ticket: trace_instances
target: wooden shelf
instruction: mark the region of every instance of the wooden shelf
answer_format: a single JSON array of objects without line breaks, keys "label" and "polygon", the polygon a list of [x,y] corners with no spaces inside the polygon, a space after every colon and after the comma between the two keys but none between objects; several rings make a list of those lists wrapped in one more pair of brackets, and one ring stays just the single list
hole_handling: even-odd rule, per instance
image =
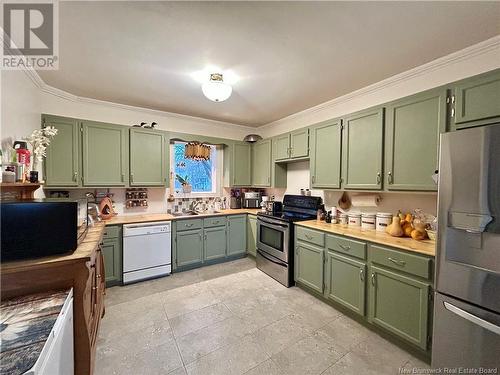
[{"label": "wooden shelf", "polygon": [[2,182],[0,184],[1,198],[8,198],[29,199],[34,197],[34,191],[38,189],[42,184],[40,183],[30,183],[28,182],[24,183],[20,182],[10,183],[6,183]]}]

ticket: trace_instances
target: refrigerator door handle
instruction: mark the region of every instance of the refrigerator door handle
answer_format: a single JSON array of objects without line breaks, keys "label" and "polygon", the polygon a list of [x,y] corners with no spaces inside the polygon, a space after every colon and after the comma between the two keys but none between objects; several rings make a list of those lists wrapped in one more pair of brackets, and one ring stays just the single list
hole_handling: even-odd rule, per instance
[{"label": "refrigerator door handle", "polygon": [[445,308],[449,311],[467,320],[472,323],[477,325],[498,335],[500,335],[500,327],[492,323],[478,317],[464,310],[463,310],[452,304],[444,301],[443,303]]}]

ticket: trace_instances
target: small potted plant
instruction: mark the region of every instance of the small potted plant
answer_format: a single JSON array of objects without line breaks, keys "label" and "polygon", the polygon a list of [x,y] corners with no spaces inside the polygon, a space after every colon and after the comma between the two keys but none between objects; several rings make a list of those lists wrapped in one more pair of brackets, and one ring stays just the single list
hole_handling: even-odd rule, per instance
[{"label": "small potted plant", "polygon": [[42,129],[38,129],[34,130],[30,136],[25,139],[31,146],[33,151],[32,166],[30,173],[30,182],[38,182],[38,169],[37,171],[38,162],[41,162],[46,155],[46,148],[50,143],[52,138],[56,135],[59,130],[52,126],[47,126]]},{"label": "small potted plant", "polygon": [[176,179],[181,183],[183,191],[183,193],[191,193],[192,189],[192,187],[190,183],[188,182],[188,178],[187,174],[184,178],[178,174],[176,174]]}]

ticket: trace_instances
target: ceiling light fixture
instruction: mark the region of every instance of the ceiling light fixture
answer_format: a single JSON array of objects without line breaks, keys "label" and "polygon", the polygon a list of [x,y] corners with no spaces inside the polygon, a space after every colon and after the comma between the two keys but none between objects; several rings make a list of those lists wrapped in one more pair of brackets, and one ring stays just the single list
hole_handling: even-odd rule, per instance
[{"label": "ceiling light fixture", "polygon": [[224,82],[222,73],[210,73],[208,81],[202,84],[202,91],[205,96],[209,99],[215,102],[221,102],[227,100],[231,95],[232,91],[232,87],[228,84]]}]

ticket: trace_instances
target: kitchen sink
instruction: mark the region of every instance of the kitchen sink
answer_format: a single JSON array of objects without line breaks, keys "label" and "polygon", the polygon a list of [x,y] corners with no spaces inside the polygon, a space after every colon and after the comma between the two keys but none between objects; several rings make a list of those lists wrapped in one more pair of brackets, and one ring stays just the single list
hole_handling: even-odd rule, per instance
[{"label": "kitchen sink", "polygon": [[173,212],[172,215],[175,216],[194,216],[198,215],[198,213],[194,211],[188,211],[184,212]]},{"label": "kitchen sink", "polygon": [[218,214],[222,212],[218,211],[211,211],[213,212],[205,211],[199,211],[201,212],[195,211],[187,211],[183,212],[173,212],[172,215],[177,217],[190,216],[194,216],[207,214],[211,215],[212,214]]}]

